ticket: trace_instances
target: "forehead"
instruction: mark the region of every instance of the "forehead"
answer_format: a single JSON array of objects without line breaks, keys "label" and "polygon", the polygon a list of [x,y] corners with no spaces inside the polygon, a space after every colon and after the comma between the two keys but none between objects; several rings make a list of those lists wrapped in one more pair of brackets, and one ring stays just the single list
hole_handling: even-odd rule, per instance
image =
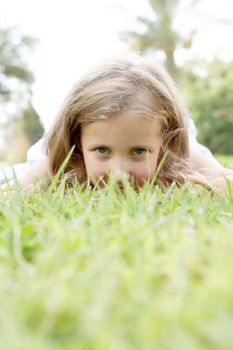
[{"label": "forehead", "polygon": [[91,143],[106,142],[120,142],[129,144],[134,143],[152,143],[161,136],[161,130],[159,121],[151,118],[147,118],[144,116],[132,113],[124,113],[123,115],[110,117],[107,119],[94,122],[84,127],[81,136],[81,140],[85,142]]}]

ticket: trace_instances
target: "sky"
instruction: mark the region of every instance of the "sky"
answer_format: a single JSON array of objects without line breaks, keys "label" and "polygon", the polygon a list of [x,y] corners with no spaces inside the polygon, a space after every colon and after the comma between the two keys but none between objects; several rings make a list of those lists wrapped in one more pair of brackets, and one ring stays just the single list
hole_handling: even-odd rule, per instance
[{"label": "sky", "polygon": [[[136,16],[151,16],[151,11],[147,0],[42,0],[38,1],[26,0],[0,0],[0,23],[6,26],[16,26],[20,33],[34,36],[40,40],[36,50],[27,60],[35,76],[35,82],[32,88],[32,101],[46,129],[50,126],[65,96],[77,79],[93,65],[105,58],[117,54],[128,51],[128,45],[119,40],[119,32],[132,29],[137,30]],[[216,54],[222,58],[228,60],[233,59],[232,41],[233,33],[233,26],[222,26],[220,21],[215,20],[227,17],[233,21],[233,0],[201,0],[196,7],[190,11],[190,0],[182,0],[179,13],[174,25],[183,36],[187,35],[196,25],[200,29],[191,51],[179,50],[176,58],[178,65],[194,55],[211,60]],[[208,18],[207,22],[202,18]]]}]

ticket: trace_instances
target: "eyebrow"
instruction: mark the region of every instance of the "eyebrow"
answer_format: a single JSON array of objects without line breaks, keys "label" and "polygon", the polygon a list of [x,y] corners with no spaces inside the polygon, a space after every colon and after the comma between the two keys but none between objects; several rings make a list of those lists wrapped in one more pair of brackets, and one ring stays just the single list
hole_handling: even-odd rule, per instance
[{"label": "eyebrow", "polygon": [[[95,142],[95,143],[89,145],[88,148],[95,148],[102,147],[111,148],[111,146],[106,143],[102,142],[98,142],[100,143]],[[147,144],[134,144],[136,145],[129,146],[128,149],[142,148],[147,149],[151,149],[155,147],[153,147],[149,144],[145,145]]]}]

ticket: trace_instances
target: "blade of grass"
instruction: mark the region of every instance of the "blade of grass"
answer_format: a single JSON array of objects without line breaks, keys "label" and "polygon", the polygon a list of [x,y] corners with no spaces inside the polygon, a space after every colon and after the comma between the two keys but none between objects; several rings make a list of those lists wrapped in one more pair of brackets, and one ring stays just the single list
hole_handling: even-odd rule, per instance
[{"label": "blade of grass", "polygon": [[53,178],[53,179],[47,191],[48,194],[51,195],[55,188],[61,176],[69,161],[71,157],[75,147],[75,145],[73,145],[67,156],[61,165],[61,166]]},{"label": "blade of grass", "polygon": [[166,150],[158,165],[155,173],[150,182],[150,190],[152,190],[157,179],[161,169],[165,162],[168,156],[169,151],[167,150]]}]

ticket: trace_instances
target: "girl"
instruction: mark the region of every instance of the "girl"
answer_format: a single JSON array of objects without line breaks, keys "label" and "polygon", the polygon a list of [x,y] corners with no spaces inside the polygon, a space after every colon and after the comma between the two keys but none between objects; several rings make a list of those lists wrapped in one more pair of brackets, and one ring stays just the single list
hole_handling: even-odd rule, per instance
[{"label": "girl", "polygon": [[[129,181],[136,190],[143,186],[144,182],[152,179],[161,160],[166,152],[166,158],[157,176],[156,183],[161,186],[169,186],[174,182],[183,184],[190,180],[198,184],[205,184],[223,190],[227,189],[224,175],[233,181],[233,171],[223,168],[210,154],[204,155],[208,150],[196,142],[194,137],[189,137],[188,132],[193,126],[182,98],[174,82],[162,66],[150,57],[132,54],[119,58],[106,60],[81,79],[68,94],[53,125],[44,140],[44,154],[24,171],[19,173],[18,180],[22,189],[27,189],[38,178],[51,179],[57,172],[73,146],[74,150],[64,170],[68,182],[72,184],[77,181],[84,185],[89,177],[91,185],[103,186],[108,182],[109,174],[113,175],[120,188],[124,188],[124,180]],[[5,188],[10,187],[5,183]]]}]

